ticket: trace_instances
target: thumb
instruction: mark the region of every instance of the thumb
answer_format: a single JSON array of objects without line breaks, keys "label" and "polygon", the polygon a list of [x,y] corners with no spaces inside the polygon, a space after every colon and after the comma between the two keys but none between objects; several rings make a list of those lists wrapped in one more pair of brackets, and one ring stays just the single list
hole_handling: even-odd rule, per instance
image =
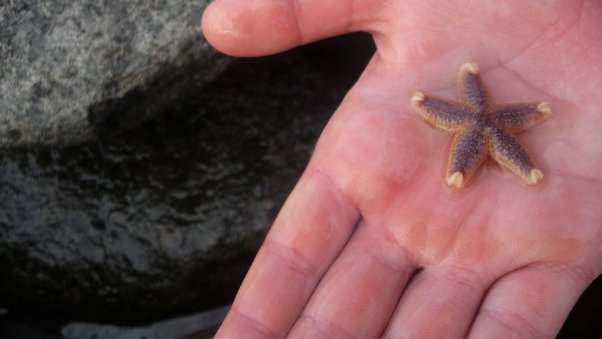
[{"label": "thumb", "polygon": [[205,10],[202,20],[202,27],[205,37],[214,47],[227,54],[238,56],[258,56],[276,53],[293,48],[297,46],[321,39],[354,31],[367,30],[383,0],[219,0],[210,4]]}]

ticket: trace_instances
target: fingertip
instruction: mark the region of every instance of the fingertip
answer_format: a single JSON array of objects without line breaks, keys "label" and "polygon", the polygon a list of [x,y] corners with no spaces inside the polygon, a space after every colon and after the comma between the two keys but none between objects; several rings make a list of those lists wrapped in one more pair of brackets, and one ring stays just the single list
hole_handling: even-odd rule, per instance
[{"label": "fingertip", "polygon": [[203,14],[201,24],[204,35],[211,45],[224,53],[235,56],[258,56],[272,54],[295,47],[300,44],[299,32],[294,19],[290,2],[286,1],[262,0],[250,0],[244,1],[234,0],[219,0],[208,5]]},{"label": "fingertip", "polygon": [[236,50],[232,50],[232,46],[236,47],[235,41],[238,35],[232,19],[229,14],[227,7],[227,1],[217,1],[209,4],[203,13],[201,20],[201,26],[203,34],[210,44],[217,49],[227,54],[237,55]]},{"label": "fingertip", "polygon": [[219,37],[221,35],[233,35],[235,32],[232,22],[227,15],[227,11],[224,11],[223,5],[219,7],[219,2],[211,2],[206,8],[202,15],[201,22],[202,31],[206,37],[212,44],[215,37]]}]

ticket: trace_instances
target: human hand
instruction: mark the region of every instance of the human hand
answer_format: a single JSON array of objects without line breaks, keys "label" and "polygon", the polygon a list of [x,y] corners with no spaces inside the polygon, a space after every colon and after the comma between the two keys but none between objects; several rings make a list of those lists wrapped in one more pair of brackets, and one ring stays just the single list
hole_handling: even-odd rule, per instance
[{"label": "human hand", "polygon": [[[226,53],[241,56],[265,55],[338,34],[360,30],[372,32],[378,50],[356,85],[351,89],[322,134],[308,166],[281,211],[258,254],[217,337],[359,337],[474,338],[554,337],[576,300],[592,280],[602,272],[602,170],[602,95],[602,3],[591,1],[539,3],[514,0],[501,2],[468,1],[306,0],[218,0],[206,9],[202,27],[211,44]],[[546,177],[538,186],[528,186],[493,162],[483,167],[463,190],[454,190],[445,185],[444,172],[451,137],[427,127],[409,105],[414,89],[454,99],[457,67],[467,61],[475,61],[494,102],[550,101],[553,117],[517,137]]]}]

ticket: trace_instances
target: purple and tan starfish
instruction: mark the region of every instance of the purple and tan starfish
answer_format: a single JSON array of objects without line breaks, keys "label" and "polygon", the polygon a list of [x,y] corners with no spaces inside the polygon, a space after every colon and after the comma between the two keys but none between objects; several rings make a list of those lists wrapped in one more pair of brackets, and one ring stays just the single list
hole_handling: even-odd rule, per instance
[{"label": "purple and tan starfish", "polygon": [[548,118],[551,112],[550,106],[548,102],[532,103],[518,103],[496,106],[491,105],[486,89],[478,75],[478,66],[474,63],[465,63],[460,67],[458,89],[461,102],[457,102],[433,97],[416,91],[410,102],[427,124],[455,134],[449,156],[446,177],[447,184],[459,188],[463,187],[487,157],[488,153],[498,163],[522,179],[531,186],[544,178],[542,172],[536,168],[526,152],[512,135]]}]

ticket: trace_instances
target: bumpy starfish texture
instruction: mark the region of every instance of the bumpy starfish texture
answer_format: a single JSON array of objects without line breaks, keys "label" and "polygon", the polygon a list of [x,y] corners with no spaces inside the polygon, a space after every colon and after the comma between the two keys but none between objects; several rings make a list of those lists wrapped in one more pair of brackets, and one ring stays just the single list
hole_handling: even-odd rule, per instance
[{"label": "bumpy starfish texture", "polygon": [[411,99],[411,104],[427,124],[455,134],[449,156],[446,179],[448,185],[460,188],[464,187],[489,154],[498,163],[522,179],[531,186],[544,178],[542,172],[536,168],[526,152],[512,135],[548,118],[551,113],[550,105],[546,102],[534,103],[519,103],[497,106],[491,104],[486,90],[478,74],[478,66],[474,63],[467,63],[460,66],[458,89],[461,102],[457,102],[433,97],[416,91]]}]

